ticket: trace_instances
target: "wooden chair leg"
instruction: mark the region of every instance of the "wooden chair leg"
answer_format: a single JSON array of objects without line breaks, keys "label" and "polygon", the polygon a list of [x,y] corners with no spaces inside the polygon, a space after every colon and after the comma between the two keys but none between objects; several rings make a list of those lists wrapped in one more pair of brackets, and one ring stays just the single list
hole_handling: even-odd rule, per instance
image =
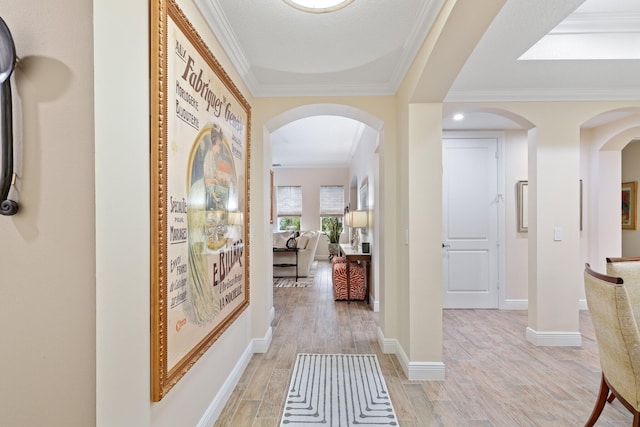
[{"label": "wooden chair leg", "polygon": [[600,415],[606,403],[608,396],[609,392],[609,388],[605,381],[604,374],[602,374],[601,383],[599,394],[597,401],[594,407],[591,415],[589,419],[585,425],[585,427],[593,427]]},{"label": "wooden chair leg", "polygon": [[615,399],[615,395],[612,393],[611,393],[608,398],[607,401],[608,403],[612,403]]}]

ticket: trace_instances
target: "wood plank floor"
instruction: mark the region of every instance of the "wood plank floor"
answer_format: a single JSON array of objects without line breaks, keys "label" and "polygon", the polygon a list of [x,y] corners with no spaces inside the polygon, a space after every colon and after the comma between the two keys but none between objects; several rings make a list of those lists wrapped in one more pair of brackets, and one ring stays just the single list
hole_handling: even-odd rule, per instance
[{"label": "wood plank floor", "polygon": [[[446,368],[446,381],[408,381],[395,356],[382,353],[376,338],[378,316],[363,302],[333,302],[329,262],[321,262],[312,288],[274,288],[275,318],[273,324],[273,340],[268,353],[254,355],[214,427],[271,427],[278,426],[296,354],[304,352],[327,353],[377,353],[401,427],[451,426],[457,427],[524,426],[570,427],[583,425],[590,415],[599,387],[600,373],[596,341],[588,312],[581,312],[580,319],[583,344],[581,348],[559,347],[537,347],[526,342],[527,311],[469,310],[444,310],[444,361]],[[617,400],[606,406],[596,426],[630,426],[632,421],[631,415]]]}]

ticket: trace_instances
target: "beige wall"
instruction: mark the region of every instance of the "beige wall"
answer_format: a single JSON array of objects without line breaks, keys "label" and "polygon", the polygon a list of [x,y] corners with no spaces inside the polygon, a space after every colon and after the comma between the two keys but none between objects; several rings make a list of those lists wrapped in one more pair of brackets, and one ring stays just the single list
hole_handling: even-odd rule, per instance
[{"label": "beige wall", "polygon": [[[381,274],[380,335],[386,348],[404,354],[403,363],[441,362],[440,245],[441,220],[440,139],[442,107],[438,102],[409,105],[417,94],[415,88],[429,80],[422,72],[437,37],[427,43],[396,97],[320,97],[252,99],[190,0],[179,2],[252,106],[251,227],[251,306],[160,403],[152,404],[149,398],[149,177],[148,3],[119,0],[95,0],[92,5],[76,0],[58,2],[9,0],[3,3],[2,16],[11,28],[22,60],[14,77],[17,147],[17,198],[23,210],[15,217],[0,217],[2,284],[0,319],[5,327],[2,346],[3,378],[0,418],[0,425],[96,426],[177,426],[211,422],[252,350],[268,343],[272,298],[268,255],[271,243],[268,216],[270,151],[269,133],[309,105],[338,105],[346,115],[368,123],[381,133],[379,202]],[[576,226],[578,216],[576,182],[580,177],[579,126],[590,117],[619,107],[638,107],[638,102],[614,103],[518,103],[486,104],[522,115],[544,128],[545,162],[560,152],[569,168],[539,169],[536,176],[548,189],[559,183],[561,192],[551,190],[541,206],[537,254],[549,249],[549,258],[533,260],[536,280],[549,279],[535,298],[552,304],[538,308],[533,324],[540,331],[577,331],[574,303],[581,283],[578,270],[566,272],[566,263],[578,264],[579,232],[565,232],[565,244],[553,246],[548,233],[558,219],[566,230]],[[611,219],[589,217],[590,245],[602,247],[606,232],[619,234],[619,214]],[[619,181],[595,189],[601,169],[590,172],[589,205],[593,209],[609,194],[619,194]],[[596,150],[611,138],[593,134]],[[609,161],[592,151],[595,167]],[[403,239],[409,229],[412,236],[408,246]]]},{"label": "beige wall", "polygon": [[505,308],[526,308],[526,301],[528,297],[528,232],[518,232],[517,214],[517,181],[528,179],[527,162],[528,141],[526,131],[506,131],[504,137],[504,163],[505,187],[504,192],[505,214],[505,295]]},{"label": "beige wall", "polygon": [[[640,182],[640,141],[631,141],[622,151],[622,182]],[[622,256],[640,256],[640,228],[633,230],[622,230]],[[637,214],[637,205],[636,212]]]},{"label": "beige wall", "polygon": [[65,0],[60,2],[8,0],[2,2],[0,13],[12,32],[20,62],[12,77],[17,192],[10,193],[20,204],[20,213],[11,217],[0,217],[0,321],[3,325],[1,351],[0,426],[89,426],[95,423],[95,283],[94,190],[92,16],[91,1]]}]

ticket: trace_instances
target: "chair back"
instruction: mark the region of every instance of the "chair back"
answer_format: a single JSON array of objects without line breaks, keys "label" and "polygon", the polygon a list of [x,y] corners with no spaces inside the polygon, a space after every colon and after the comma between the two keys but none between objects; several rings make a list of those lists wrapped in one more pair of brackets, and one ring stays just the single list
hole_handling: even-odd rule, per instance
[{"label": "chair back", "polygon": [[628,294],[637,324],[640,320],[640,257],[620,257],[618,258],[606,258],[606,263],[607,275],[622,278]]},{"label": "chair back", "polygon": [[603,374],[610,386],[625,400],[638,411],[640,405],[640,336],[628,295],[622,278],[600,274],[594,271],[586,263],[584,276],[586,299],[594,327]]}]

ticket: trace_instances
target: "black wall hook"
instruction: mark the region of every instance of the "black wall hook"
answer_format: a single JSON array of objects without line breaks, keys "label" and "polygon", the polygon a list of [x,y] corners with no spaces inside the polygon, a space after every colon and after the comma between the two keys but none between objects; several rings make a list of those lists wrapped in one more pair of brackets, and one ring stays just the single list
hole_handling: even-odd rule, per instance
[{"label": "black wall hook", "polygon": [[16,55],[14,42],[9,29],[3,19],[0,18],[0,124],[2,131],[1,138],[2,150],[2,167],[0,175],[0,214],[5,215],[13,215],[17,213],[19,208],[17,202],[8,199],[9,190],[14,181],[13,162],[13,132],[12,101],[10,77],[15,67],[16,61]]}]

